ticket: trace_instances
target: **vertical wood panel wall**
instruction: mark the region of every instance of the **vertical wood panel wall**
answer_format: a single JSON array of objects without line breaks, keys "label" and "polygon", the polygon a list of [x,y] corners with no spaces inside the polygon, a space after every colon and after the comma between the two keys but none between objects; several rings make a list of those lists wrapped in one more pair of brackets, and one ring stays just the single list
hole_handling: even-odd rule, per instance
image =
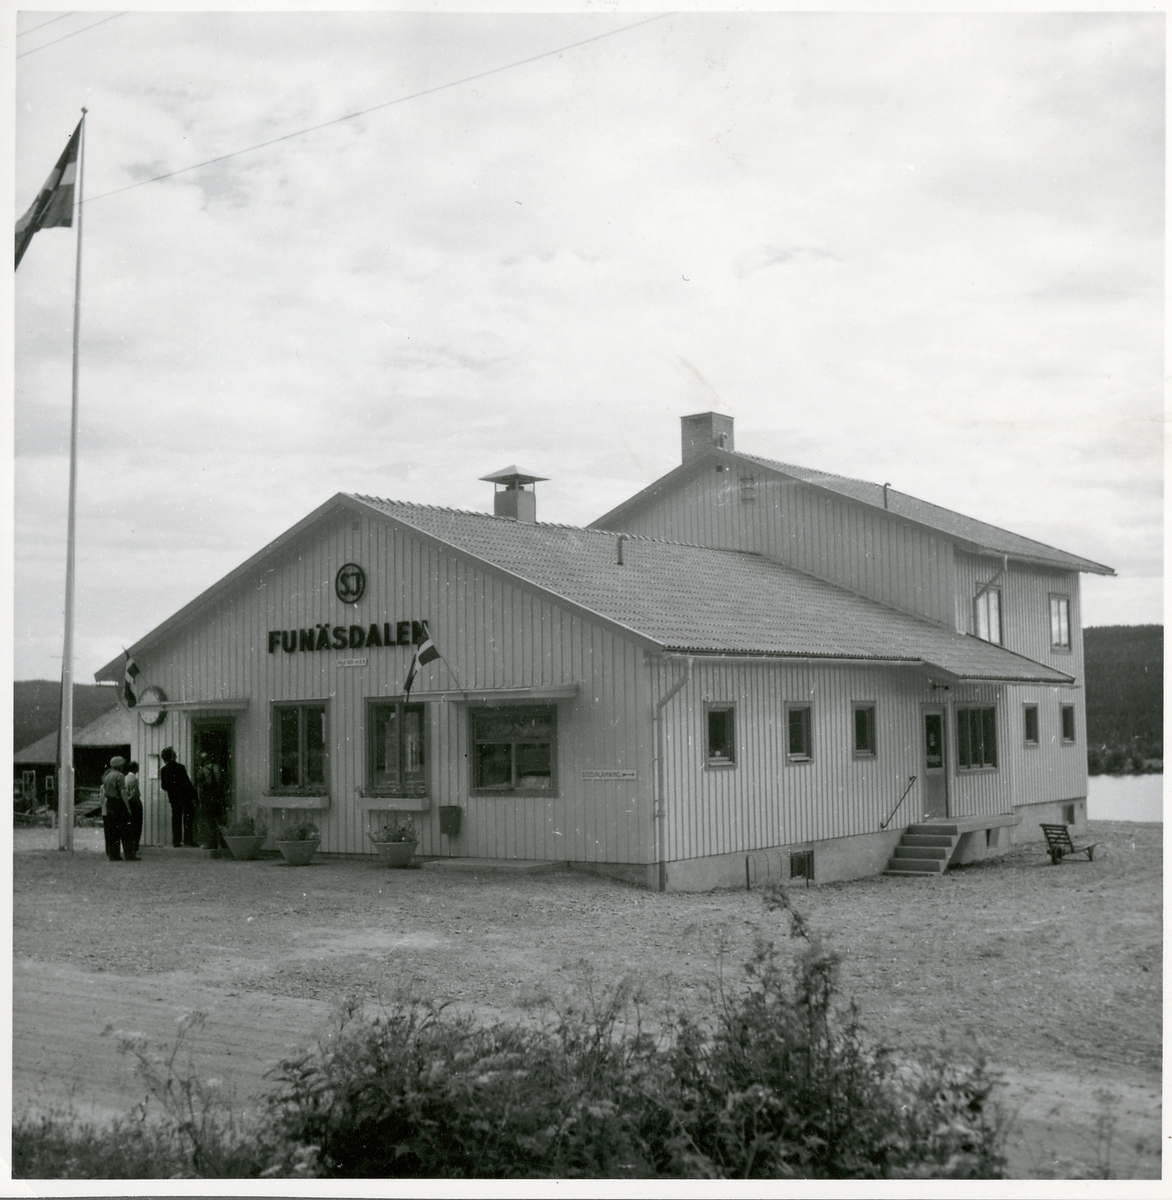
[{"label": "vertical wood panel wall", "polygon": [[[615,713],[648,713],[648,680],[640,646],[374,518],[344,515],[326,520],[209,605],[191,624],[138,657],[145,681],[163,687],[170,701],[249,698],[248,712],[235,714],[234,792],[245,806],[270,794],[272,701],[326,701],[329,809],[308,814],[320,825],[325,852],[367,852],[371,819],[366,800],[366,699],[400,695],[413,650],[407,646],[268,654],[268,630],[426,619],[444,660],[424,666],[415,693],[453,688],[452,671],[464,689],[580,686],[576,699],[558,701],[558,795],[547,797],[469,796],[467,703],[435,701],[428,706],[429,809],[417,815],[422,853],[632,863],[652,861],[651,758],[647,721],[615,721]],[[143,765],[148,840],[155,845],[170,841],[169,806],[150,773],[151,756],[170,744],[191,770],[193,714],[171,711],[160,728],[140,728],[136,753]],[[359,562],[368,573],[367,593],[356,606],[342,605],[333,592],[335,572],[347,561]],[[453,840],[439,835],[438,807],[449,803],[464,808],[461,835]],[[637,779],[593,781],[580,778],[584,768],[634,768]],[[365,667],[340,668],[338,659],[366,657]]]},{"label": "vertical wood panel wall", "polygon": [[[746,550],[763,554],[894,607],[952,627],[954,619],[954,574],[952,541],[885,512],[743,463],[718,471],[708,466],[686,479],[671,493],[648,499],[640,510],[613,524],[628,532],[697,545]],[[750,489],[745,479],[756,481]],[[752,493],[751,502],[741,498]]]}]

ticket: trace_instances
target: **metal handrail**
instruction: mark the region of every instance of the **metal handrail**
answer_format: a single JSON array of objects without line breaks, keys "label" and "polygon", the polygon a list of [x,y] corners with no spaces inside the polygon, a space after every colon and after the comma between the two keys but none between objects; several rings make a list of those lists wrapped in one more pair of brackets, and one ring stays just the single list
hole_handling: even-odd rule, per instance
[{"label": "metal handrail", "polygon": [[913,774],[909,778],[909,782],[907,787],[901,796],[899,801],[886,820],[881,825],[881,829],[885,829],[908,794],[916,781],[917,776]]}]

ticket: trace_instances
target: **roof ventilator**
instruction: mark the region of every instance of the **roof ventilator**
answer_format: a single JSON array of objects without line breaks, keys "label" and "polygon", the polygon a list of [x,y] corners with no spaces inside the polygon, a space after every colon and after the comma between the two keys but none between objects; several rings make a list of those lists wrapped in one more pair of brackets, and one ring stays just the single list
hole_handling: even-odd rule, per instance
[{"label": "roof ventilator", "polygon": [[520,470],[515,464],[480,478],[494,484],[494,515],[528,523],[536,523],[536,509],[535,492],[532,485],[547,478]]}]

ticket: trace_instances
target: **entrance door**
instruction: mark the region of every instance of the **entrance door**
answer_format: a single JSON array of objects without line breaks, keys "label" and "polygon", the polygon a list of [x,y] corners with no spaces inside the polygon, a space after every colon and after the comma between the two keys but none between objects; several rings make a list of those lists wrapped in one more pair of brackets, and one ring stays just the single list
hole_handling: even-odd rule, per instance
[{"label": "entrance door", "polygon": [[946,753],[946,709],[942,706],[924,706],[923,711],[924,756],[923,761],[923,806],[925,818],[946,818],[948,814],[947,758]]},{"label": "entrance door", "polygon": [[234,788],[233,770],[234,730],[232,719],[199,720],[193,723],[193,748],[191,776],[199,794],[201,811],[217,823],[228,819],[233,806]]}]

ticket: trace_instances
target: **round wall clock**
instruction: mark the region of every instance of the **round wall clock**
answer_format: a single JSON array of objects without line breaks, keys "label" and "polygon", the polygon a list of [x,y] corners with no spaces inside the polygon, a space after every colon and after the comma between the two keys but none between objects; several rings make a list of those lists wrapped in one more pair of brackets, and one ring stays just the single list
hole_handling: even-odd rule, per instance
[{"label": "round wall clock", "polygon": [[162,689],[154,686],[148,686],[138,698],[138,714],[141,721],[147,726],[156,726],[162,723],[166,716],[166,710],[160,707],[151,707],[165,702],[166,698]]}]

